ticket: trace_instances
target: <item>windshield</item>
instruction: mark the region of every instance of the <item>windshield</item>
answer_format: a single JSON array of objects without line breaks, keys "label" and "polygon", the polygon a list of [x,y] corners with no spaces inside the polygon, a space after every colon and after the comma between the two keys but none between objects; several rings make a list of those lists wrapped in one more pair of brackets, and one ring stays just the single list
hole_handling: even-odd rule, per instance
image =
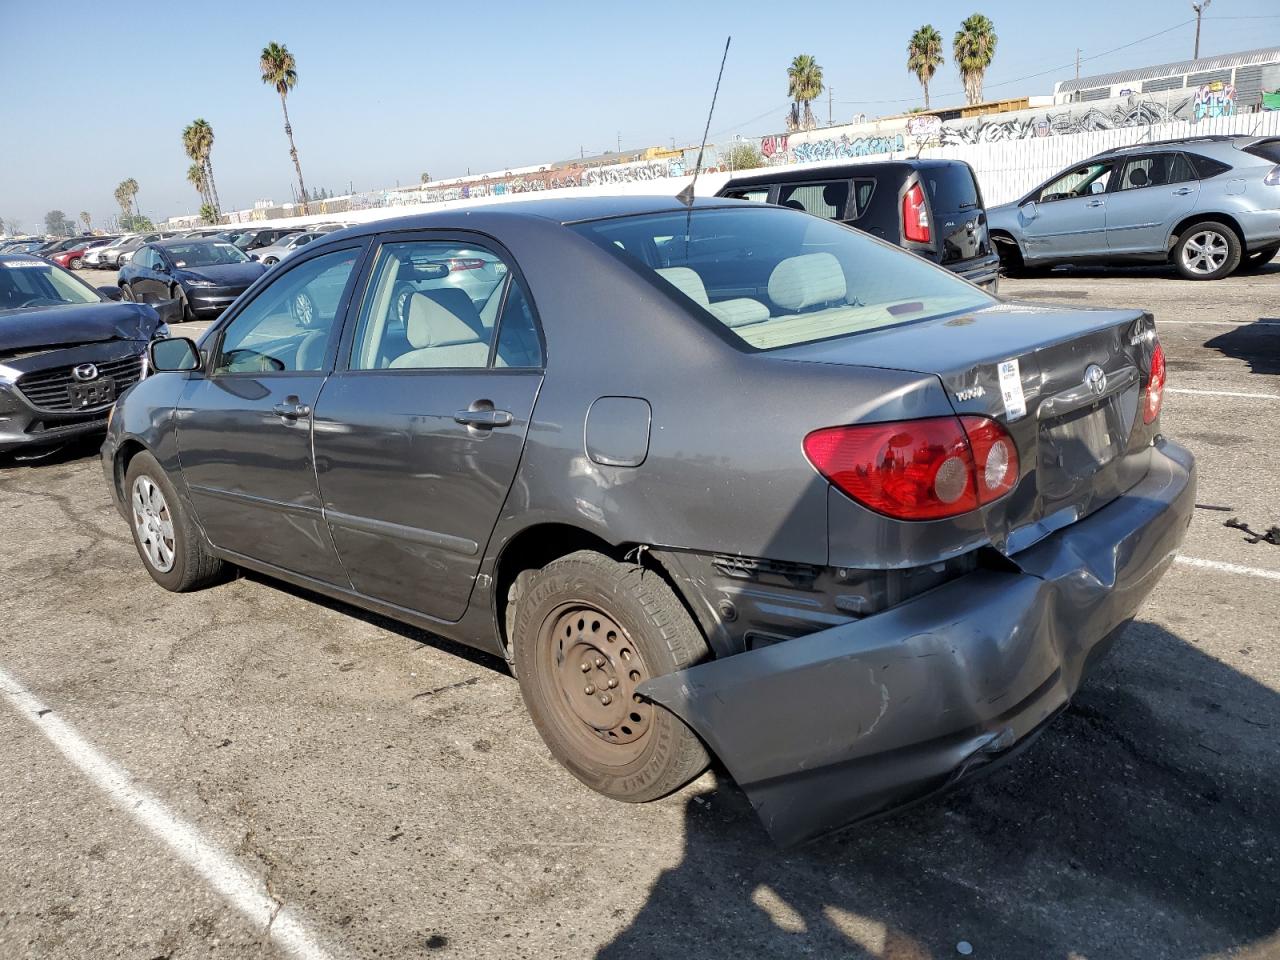
[{"label": "windshield", "polygon": [[225,242],[194,241],[189,243],[172,243],[163,247],[178,269],[249,262],[249,258],[232,244]]},{"label": "windshield", "polygon": [[677,291],[680,298],[714,318],[752,348],[773,349],[984,307],[996,301],[944,269],[856,230],[807,214],[770,207],[743,207],[643,215],[583,223],[573,228],[621,256],[634,270],[658,277]]},{"label": "windshield", "polygon": [[85,304],[102,302],[100,295],[65,270],[45,261],[23,260],[0,262],[0,311],[24,308],[54,306],[66,304]]}]

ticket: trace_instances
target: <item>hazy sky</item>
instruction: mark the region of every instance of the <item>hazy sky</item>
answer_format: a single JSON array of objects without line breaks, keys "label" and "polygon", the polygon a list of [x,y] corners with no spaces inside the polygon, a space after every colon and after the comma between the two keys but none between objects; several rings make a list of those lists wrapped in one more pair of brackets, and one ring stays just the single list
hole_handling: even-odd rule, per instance
[{"label": "hazy sky", "polygon": [[[895,113],[919,103],[919,85],[905,69],[905,45],[914,28],[932,21],[948,43],[963,16],[976,9],[992,17],[1000,40],[986,88],[990,96],[1050,93],[1053,81],[1070,77],[1077,46],[1087,59],[1192,18],[1188,0],[1115,0],[926,2],[686,3],[423,3],[272,0],[110,5],[0,0],[0,218],[18,218],[28,231],[42,230],[44,212],[57,207],[72,217],[86,209],[99,221],[117,211],[112,195],[118,181],[132,175],[140,183],[139,205],[153,219],[194,211],[198,196],[186,182],[180,134],[185,123],[202,116],[215,128],[214,171],[224,209],[244,208],[260,197],[287,202],[293,177],[278,98],[259,78],[256,59],[267,41],[285,42],[297,59],[300,81],[288,102],[307,185],[339,192],[413,182],[426,170],[438,178],[545,162],[616,148],[619,134],[624,148],[699,140],[725,35],[733,39],[712,135],[779,133],[787,104],[785,68],[795,53],[814,54],[834,91],[836,118]],[[1213,0],[1202,31],[1202,56],[1280,44],[1280,8],[1275,0]],[[1186,58],[1192,53],[1192,24],[1084,64],[1084,74]],[[948,55],[933,84],[935,105],[961,101],[960,84]],[[814,109],[826,121],[826,93]]]}]

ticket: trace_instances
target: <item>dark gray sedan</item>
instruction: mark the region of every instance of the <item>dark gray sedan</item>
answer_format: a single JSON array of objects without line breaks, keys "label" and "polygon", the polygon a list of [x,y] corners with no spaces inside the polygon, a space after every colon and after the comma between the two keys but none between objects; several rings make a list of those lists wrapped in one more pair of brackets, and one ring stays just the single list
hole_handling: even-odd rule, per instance
[{"label": "dark gray sedan", "polygon": [[[534,722],[553,754],[585,784],[617,800],[650,801],[686,784],[716,755],[749,795],[778,842],[796,842],[937,790],[1026,744],[1070,699],[1087,671],[1171,564],[1193,510],[1193,457],[1159,432],[1166,369],[1151,315],[1137,311],[1067,309],[1002,302],[944,270],[859,232],[800,212],[748,203],[637,197],[525,202],[374,223],[319,239],[258,281],[199,341],[161,341],[152,350],[155,371],[119,403],[102,453],[106,478],[152,578],[171,591],[214,585],[236,564],[502,655],[511,663]],[[436,282],[479,252],[506,267],[492,286]],[[396,302],[406,282],[414,289],[405,311]]]}]

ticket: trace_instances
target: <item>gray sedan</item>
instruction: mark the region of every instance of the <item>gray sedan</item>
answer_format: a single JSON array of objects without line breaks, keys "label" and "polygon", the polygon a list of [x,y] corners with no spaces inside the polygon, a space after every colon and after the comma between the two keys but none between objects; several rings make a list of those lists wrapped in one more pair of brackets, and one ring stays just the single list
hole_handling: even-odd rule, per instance
[{"label": "gray sedan", "polygon": [[1015,202],[988,210],[989,230],[1007,272],[1022,273],[1063,263],[1172,263],[1187,280],[1216,280],[1241,269],[1255,269],[1269,262],[1280,249],[1280,138],[1205,136],[1117,148],[1104,152],[1051,178]]},{"label": "gray sedan", "polygon": [[[682,787],[716,755],[748,794],[779,843],[794,843],[932,792],[1026,744],[1061,709],[1173,560],[1193,509],[1194,460],[1159,429],[1166,370],[1151,315],[1135,310],[1076,310],[1001,302],[943,269],[858,231],[799,212],[737,201],[632,197],[536,201],[378,222],[324,237],[264,276],[195,343],[178,337],[154,345],[150,375],[119,402],[101,457],[107,483],[152,579],[174,591],[211,587],[242,566],[505,657],[548,749],[584,784],[620,801],[648,801]],[[479,251],[506,267],[492,287],[439,284]],[[414,288],[403,317],[396,300],[405,282]]]}]

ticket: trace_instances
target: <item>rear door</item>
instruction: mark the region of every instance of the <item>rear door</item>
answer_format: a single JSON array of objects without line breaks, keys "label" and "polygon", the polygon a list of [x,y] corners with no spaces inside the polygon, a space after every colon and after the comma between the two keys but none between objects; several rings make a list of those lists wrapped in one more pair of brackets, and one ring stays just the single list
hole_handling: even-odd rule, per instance
[{"label": "rear door", "polygon": [[988,236],[986,216],[978,186],[971,169],[966,163],[955,162],[922,167],[918,177],[925,187],[933,217],[932,222],[937,225],[939,262],[948,267],[974,258],[991,256],[991,249]]},{"label": "rear door", "polygon": [[1194,209],[1200,186],[1191,164],[1181,152],[1136,155],[1127,159],[1107,199],[1106,230],[1108,249],[1115,254],[1162,254],[1166,252],[1166,242],[1175,224]]},{"label": "rear door", "polygon": [[[354,588],[365,595],[445,621],[457,621],[465,611],[485,546],[515,476],[542,376],[542,348],[531,301],[511,259],[489,240],[464,234],[413,234],[388,235],[377,251],[360,308],[348,325],[343,351],[350,360],[328,380],[315,407],[314,451],[326,521]],[[396,302],[404,289],[411,289],[403,308]]]}]

